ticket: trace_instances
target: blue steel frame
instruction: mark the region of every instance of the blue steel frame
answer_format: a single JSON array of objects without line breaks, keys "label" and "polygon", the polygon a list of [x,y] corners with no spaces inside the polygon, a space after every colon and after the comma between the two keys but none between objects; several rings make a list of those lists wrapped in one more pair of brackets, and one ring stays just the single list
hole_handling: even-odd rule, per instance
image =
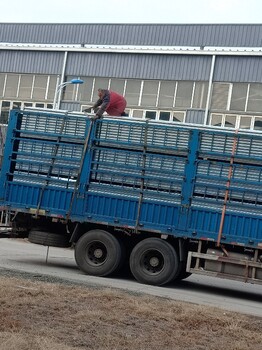
[{"label": "blue steel frame", "polygon": [[[89,222],[133,229],[135,231],[155,232],[188,238],[217,241],[222,217],[222,208],[226,203],[226,207],[221,236],[221,243],[243,245],[249,247],[262,247],[262,217],[261,213],[262,199],[262,158],[260,154],[262,143],[262,135],[235,133],[229,130],[204,129],[180,125],[116,119],[110,118],[93,122],[87,116],[40,111],[15,111],[11,111],[0,181],[1,205],[10,209],[35,214],[65,218],[77,222]],[[236,144],[235,152],[231,151],[234,140]],[[228,175],[231,168],[232,176]]]}]

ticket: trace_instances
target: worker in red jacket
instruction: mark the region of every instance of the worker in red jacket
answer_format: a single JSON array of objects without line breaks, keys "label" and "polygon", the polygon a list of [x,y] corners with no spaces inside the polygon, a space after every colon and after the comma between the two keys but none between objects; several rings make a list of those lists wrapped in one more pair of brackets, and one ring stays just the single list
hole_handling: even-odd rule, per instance
[{"label": "worker in red jacket", "polygon": [[104,112],[105,112],[110,116],[126,116],[125,110],[127,102],[123,96],[113,91],[111,91],[104,89],[98,89],[98,94],[99,98],[93,107],[92,107],[96,115],[96,118],[101,118]]}]

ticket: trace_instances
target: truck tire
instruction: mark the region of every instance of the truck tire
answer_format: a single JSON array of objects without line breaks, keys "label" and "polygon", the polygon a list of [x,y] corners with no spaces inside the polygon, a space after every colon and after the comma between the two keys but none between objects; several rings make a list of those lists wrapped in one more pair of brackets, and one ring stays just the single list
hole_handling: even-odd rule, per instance
[{"label": "truck tire", "polygon": [[130,257],[130,269],[133,275],[138,282],[147,284],[156,285],[160,286],[168,283],[174,279],[179,272],[179,262],[178,255],[176,251],[171,244],[158,238],[147,238],[137,244],[132,251]]},{"label": "truck tire", "polygon": [[106,231],[96,229],[98,230],[92,230],[84,234],[77,242],[75,248],[75,259],[78,266],[82,271],[90,275],[105,277],[117,271],[122,265],[124,261],[124,249],[119,240],[110,233]]},{"label": "truck tire", "polygon": [[180,262],[180,267],[178,275],[175,277],[175,281],[181,281],[191,276],[192,273],[186,271],[186,262]]},{"label": "truck tire", "polygon": [[28,238],[29,242],[36,244],[47,246],[60,247],[69,247],[70,245],[69,238],[67,235],[54,233],[53,232],[49,232],[37,230],[31,230],[29,233]]}]

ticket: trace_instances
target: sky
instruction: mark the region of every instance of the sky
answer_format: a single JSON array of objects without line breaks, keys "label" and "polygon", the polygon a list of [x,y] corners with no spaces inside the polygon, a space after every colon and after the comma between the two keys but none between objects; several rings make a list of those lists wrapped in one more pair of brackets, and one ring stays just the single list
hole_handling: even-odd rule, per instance
[{"label": "sky", "polygon": [[1,0],[0,23],[172,23],[174,24],[185,23],[261,23],[262,13],[262,0],[41,0]]}]

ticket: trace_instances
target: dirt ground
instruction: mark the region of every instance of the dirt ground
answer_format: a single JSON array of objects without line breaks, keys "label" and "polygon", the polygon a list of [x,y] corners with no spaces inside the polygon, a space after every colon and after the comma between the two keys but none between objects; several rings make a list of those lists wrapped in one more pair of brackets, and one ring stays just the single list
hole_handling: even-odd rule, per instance
[{"label": "dirt ground", "polygon": [[221,349],[232,350],[262,350],[262,319],[224,311],[219,309],[211,308],[144,295],[137,295],[110,289],[94,288],[38,281],[22,278],[0,276],[0,350],[69,350],[73,349],[120,350],[130,349],[135,350],[163,350],[167,349],[184,350],[210,350]]}]

